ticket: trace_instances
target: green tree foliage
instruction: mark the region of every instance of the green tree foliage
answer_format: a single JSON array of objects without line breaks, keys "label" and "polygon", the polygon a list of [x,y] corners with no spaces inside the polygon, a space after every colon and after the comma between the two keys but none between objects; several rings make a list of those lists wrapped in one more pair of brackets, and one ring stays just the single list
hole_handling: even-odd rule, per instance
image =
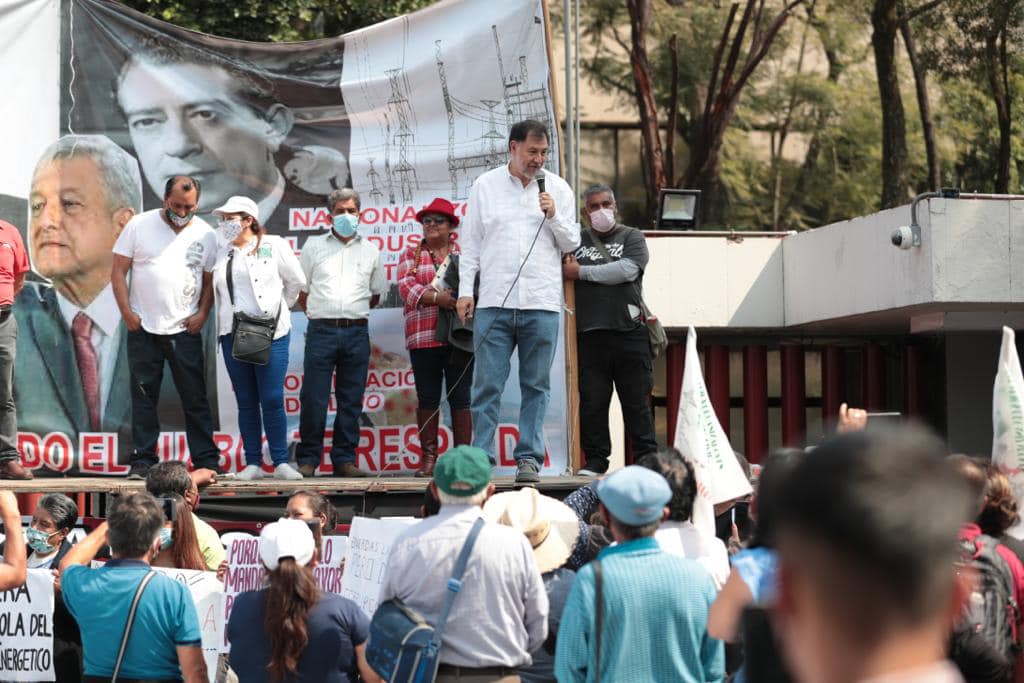
[{"label": "green tree foliage", "polygon": [[190,29],[218,36],[253,41],[270,41],[275,42],[312,40],[342,34],[432,5],[434,0],[375,0],[371,2],[352,0],[240,0],[122,0],[123,4],[147,15]]}]

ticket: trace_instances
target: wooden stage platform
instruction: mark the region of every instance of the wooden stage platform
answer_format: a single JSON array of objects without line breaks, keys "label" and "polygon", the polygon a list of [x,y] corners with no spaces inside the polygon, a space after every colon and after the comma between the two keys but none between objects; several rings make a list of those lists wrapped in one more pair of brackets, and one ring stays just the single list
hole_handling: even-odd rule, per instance
[{"label": "wooden stage platform", "polygon": [[[223,479],[200,490],[201,504],[198,513],[205,519],[239,519],[252,520],[276,518],[284,507],[284,500],[297,490],[315,490],[329,497],[346,524],[355,515],[386,516],[414,514],[422,501],[425,490],[430,480],[411,477],[383,477],[359,478],[316,477],[299,480],[279,480],[268,478],[252,481]],[[85,513],[91,516],[105,516],[108,496],[144,489],[144,481],[113,477],[41,477],[28,481],[0,480],[0,488],[10,490],[24,499],[24,495],[58,492],[73,496],[82,493],[87,500]],[[562,477],[543,477],[536,488],[545,494],[560,499],[591,481],[588,477],[566,476]],[[495,477],[493,481],[498,491],[514,490],[523,486],[515,484],[514,477]]]}]

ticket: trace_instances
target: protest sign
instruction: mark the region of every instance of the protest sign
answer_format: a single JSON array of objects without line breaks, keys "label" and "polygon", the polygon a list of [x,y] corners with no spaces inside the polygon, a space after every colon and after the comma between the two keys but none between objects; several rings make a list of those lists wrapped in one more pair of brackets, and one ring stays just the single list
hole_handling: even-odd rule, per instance
[{"label": "protest sign", "polygon": [[188,589],[195,604],[202,637],[202,649],[210,683],[214,683],[217,671],[217,660],[221,649],[220,645],[224,638],[225,624],[222,607],[223,583],[216,578],[215,572],[153,567],[153,569],[185,585]]},{"label": "protest sign", "polygon": [[[261,538],[253,536],[233,538],[228,546],[227,557],[227,567],[224,580],[222,605],[223,623],[227,625],[235,598],[242,592],[259,590],[264,587],[265,577],[264,569],[259,554]],[[321,591],[331,593],[342,593],[343,562],[348,546],[348,538],[344,536],[323,536],[321,548],[321,560],[314,569],[314,575]],[[226,652],[230,649],[227,641],[226,630],[220,646],[222,651]]]},{"label": "protest sign", "polygon": [[[993,434],[992,463],[1009,478],[1018,507],[1024,503],[1024,380],[1016,347],[1014,330],[1004,326],[1001,348],[993,391]],[[1007,532],[1019,539],[1024,538],[1024,526],[1019,522]]]},{"label": "protest sign", "polygon": [[356,516],[353,520],[350,528],[345,567],[345,579],[341,595],[354,601],[367,615],[372,616],[377,607],[380,590],[392,546],[397,537],[409,526],[417,521],[409,518],[391,519],[376,519]]},{"label": "protest sign", "polygon": [[0,592],[0,677],[2,681],[55,681],[53,662],[53,622],[54,600],[53,576],[49,569],[28,569],[26,583],[19,587]]},{"label": "protest sign", "polygon": [[707,391],[696,346],[697,339],[695,329],[691,326],[688,331],[685,361],[674,446],[693,464],[698,485],[698,495],[694,505],[693,523],[704,532],[713,536],[715,532],[714,505],[750,494],[752,489],[734,454],[728,438],[719,422]]}]

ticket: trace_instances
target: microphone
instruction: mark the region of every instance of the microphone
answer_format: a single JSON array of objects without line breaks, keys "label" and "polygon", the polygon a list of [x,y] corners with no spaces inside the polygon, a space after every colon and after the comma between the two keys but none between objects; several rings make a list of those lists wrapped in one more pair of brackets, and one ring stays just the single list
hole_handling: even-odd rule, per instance
[{"label": "microphone", "polygon": [[545,176],[542,170],[538,175],[535,176],[535,181],[536,179],[538,185],[539,193],[545,193]]}]

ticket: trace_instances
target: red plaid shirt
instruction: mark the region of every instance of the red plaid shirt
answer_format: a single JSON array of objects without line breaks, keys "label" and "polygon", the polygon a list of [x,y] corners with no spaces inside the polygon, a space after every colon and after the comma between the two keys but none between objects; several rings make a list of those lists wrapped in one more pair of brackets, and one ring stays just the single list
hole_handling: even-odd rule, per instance
[{"label": "red plaid shirt", "polygon": [[[405,303],[404,307],[406,346],[410,349],[436,348],[446,345],[435,340],[438,317],[438,307],[423,300],[424,294],[436,291],[431,285],[435,277],[436,273],[432,258],[426,247],[422,250],[419,262],[419,266],[414,274],[410,272],[415,262],[416,248],[409,248],[402,255],[398,268],[398,281],[400,293]],[[451,253],[460,254],[458,245],[453,242],[449,248]],[[431,300],[433,296],[428,296],[427,301]]]}]

